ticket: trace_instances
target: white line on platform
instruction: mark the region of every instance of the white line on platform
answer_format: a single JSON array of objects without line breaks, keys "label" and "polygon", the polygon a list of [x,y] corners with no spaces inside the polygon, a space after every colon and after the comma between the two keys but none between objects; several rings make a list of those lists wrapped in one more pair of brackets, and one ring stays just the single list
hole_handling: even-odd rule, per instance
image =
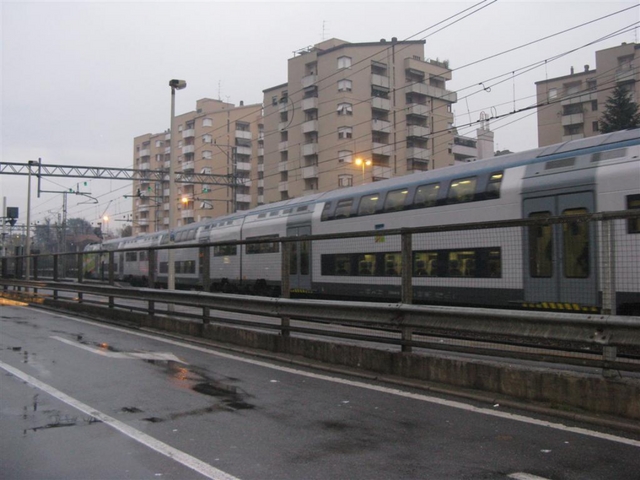
[{"label": "white line on platform", "polygon": [[0,367],[12,375],[28,383],[76,409],[99,420],[136,441],[181,464],[213,480],[238,480],[238,479],[198,459],[168,445],[134,428],[87,405],[43,382],[11,366],[0,361]]},{"label": "white line on platform", "polygon": [[242,357],[213,350],[213,347],[207,348],[161,337],[85,320],[51,313],[51,315],[72,320],[142,337],[228,359],[264,367],[273,370],[280,371],[316,379],[394,395],[471,412],[558,430],[628,445],[640,448],[640,441],[590,430],[584,428],[567,426],[559,423],[550,422],[515,414],[475,406],[456,401],[452,401],[417,393],[408,392],[393,388],[369,384],[359,381],[354,381],[322,374],[314,373]]},{"label": "white line on platform", "polygon": [[158,352],[115,352],[102,348],[92,347],[57,336],[52,336],[50,337],[69,345],[103,356],[112,358],[125,359],[161,360],[166,361],[172,361],[187,364],[183,361],[172,353]]},{"label": "white line on platform", "polygon": [[518,472],[507,475],[509,476],[507,477],[515,480],[550,480],[546,478],[522,472]]}]

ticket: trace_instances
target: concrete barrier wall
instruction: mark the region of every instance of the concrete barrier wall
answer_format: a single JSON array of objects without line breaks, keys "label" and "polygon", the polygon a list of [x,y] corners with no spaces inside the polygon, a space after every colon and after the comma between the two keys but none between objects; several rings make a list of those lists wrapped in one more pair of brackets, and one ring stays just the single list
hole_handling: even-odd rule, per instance
[{"label": "concrete barrier wall", "polygon": [[164,317],[152,317],[145,314],[115,310],[90,305],[47,301],[48,305],[58,308],[64,303],[65,309],[130,326],[136,326],[207,339],[244,348],[287,354],[322,363],[347,367],[377,374],[426,381],[509,397],[521,401],[541,403],[559,409],[579,409],[586,412],[640,420],[640,380],[625,378],[606,378],[599,374],[590,374],[537,367],[528,367],[484,360],[455,358],[444,353],[433,355],[382,351],[377,349],[326,341],[281,336],[277,333],[264,333],[221,325],[192,322]]}]

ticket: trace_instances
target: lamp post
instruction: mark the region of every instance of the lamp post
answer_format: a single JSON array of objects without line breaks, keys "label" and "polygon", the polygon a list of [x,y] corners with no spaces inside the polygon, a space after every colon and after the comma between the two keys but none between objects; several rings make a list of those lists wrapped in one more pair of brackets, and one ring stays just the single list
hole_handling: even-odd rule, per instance
[{"label": "lamp post", "polygon": [[104,224],[105,228],[105,234],[108,234],[109,230],[108,225],[109,217],[106,215],[104,215],[102,219],[103,219]]},{"label": "lamp post", "polygon": [[[171,247],[174,243],[175,213],[176,206],[174,203],[176,199],[175,170],[174,161],[175,157],[174,148],[175,130],[174,126],[175,114],[175,91],[186,88],[186,81],[175,79],[168,81],[171,88],[171,107],[170,130],[170,155],[169,178],[169,244]],[[168,254],[168,274],[167,287],[170,291],[175,289],[175,272],[174,253],[173,249],[169,249]],[[173,304],[170,304],[168,309],[172,310]]]},{"label": "lamp post", "polygon": [[362,184],[366,183],[365,182],[365,166],[369,166],[373,165],[371,160],[364,160],[360,158],[356,158],[355,160],[355,164],[359,166],[361,165],[362,167]]},{"label": "lamp post", "polygon": [[31,207],[31,172],[32,166],[37,162],[30,160],[28,163],[28,173],[27,212],[26,229],[25,250],[24,254],[27,255],[26,260],[26,267],[25,280],[29,281],[30,277],[30,268],[31,264],[30,259],[30,252],[31,248],[30,235]]}]

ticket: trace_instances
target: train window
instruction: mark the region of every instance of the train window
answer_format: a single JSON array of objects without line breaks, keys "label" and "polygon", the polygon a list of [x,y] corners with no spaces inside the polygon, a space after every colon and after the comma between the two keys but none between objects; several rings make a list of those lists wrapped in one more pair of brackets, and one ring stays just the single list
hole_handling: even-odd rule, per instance
[{"label": "train window", "polygon": [[270,212],[269,216],[271,217],[276,216],[278,216],[279,212],[280,211],[274,211]]},{"label": "train window", "polygon": [[376,205],[379,198],[379,194],[375,193],[377,194],[372,194],[363,196],[360,200],[358,211],[358,216],[362,216],[374,214],[376,209]]},{"label": "train window", "polygon": [[148,255],[147,251],[141,251],[139,254],[139,260],[142,261],[147,261],[148,259]]},{"label": "train window", "polygon": [[376,269],[376,254],[361,254],[357,256],[358,275],[365,276],[374,276]]},{"label": "train window", "polygon": [[[636,234],[640,233],[640,218],[636,217],[628,220],[627,223],[627,229],[629,234]],[[640,209],[640,193],[635,195],[630,195],[626,197],[627,201],[627,209],[631,210],[634,209]]]},{"label": "train window", "polygon": [[349,199],[344,199],[339,201],[336,207],[334,218],[337,219],[350,217],[353,201],[352,197]]},{"label": "train window", "polygon": [[301,206],[296,209],[296,212],[299,212],[308,211],[308,205],[304,205],[306,206]]},{"label": "train window", "polygon": [[463,178],[452,180],[450,186],[447,199],[447,203],[452,204],[470,202],[474,200],[477,180],[477,177],[466,177],[468,178]]},{"label": "train window", "polygon": [[328,202],[324,204],[323,210],[321,216],[321,221],[327,221],[329,218],[329,214],[331,206],[331,202]]},{"label": "train window", "polygon": [[484,198],[487,199],[495,199],[500,198],[500,190],[501,184],[503,177],[503,172],[496,172],[491,175],[488,182],[485,193]]},{"label": "train window", "polygon": [[159,267],[159,273],[164,274],[168,273],[168,262],[160,262]]},{"label": "train window", "polygon": [[[553,271],[553,265],[552,261],[553,255],[553,249],[552,226],[547,224],[537,224],[529,227],[529,258],[530,276],[536,278],[548,278],[552,277]],[[551,217],[551,212],[548,211],[544,212],[538,212],[530,214],[528,218],[537,218],[541,219]]]},{"label": "train window", "polygon": [[447,276],[454,277],[476,277],[476,252],[472,250],[467,251],[452,251],[448,253]]},{"label": "train window", "polygon": [[433,252],[415,252],[413,260],[413,276],[438,276],[438,272],[437,253]]},{"label": "train window", "polygon": [[292,209],[291,208],[283,210],[283,215],[289,215],[292,211]]},{"label": "train window", "polygon": [[353,275],[351,265],[351,254],[338,254],[334,255],[321,255],[321,270],[323,276],[331,276],[335,275],[342,276],[349,276]]},{"label": "train window", "polygon": [[545,163],[545,170],[560,168],[566,168],[571,167],[575,165],[576,157],[567,158],[549,161]]},{"label": "train window", "polygon": [[488,250],[488,255],[486,261],[488,271],[487,276],[491,278],[499,278],[502,276],[501,267],[501,251],[498,247],[498,249],[494,249]]},{"label": "train window", "polygon": [[596,162],[609,160],[624,157],[626,154],[626,147],[621,149],[617,149],[599,152],[593,153],[591,161]]},{"label": "train window", "polygon": [[237,245],[220,245],[218,246],[214,246],[214,257],[229,256],[233,256],[237,255]]},{"label": "train window", "polygon": [[385,201],[383,210],[385,213],[388,212],[399,211],[404,209],[405,201],[409,190],[405,188],[405,189],[390,191],[387,193]]},{"label": "train window", "polygon": [[301,241],[300,244],[300,275],[309,275],[310,253],[310,241]]},{"label": "train window", "polygon": [[186,240],[191,240],[195,239],[196,231],[197,230],[193,229],[188,231]]},{"label": "train window", "polygon": [[[268,243],[246,244],[246,254],[254,254],[279,253],[279,242],[268,242]],[[263,239],[272,238],[277,238],[277,236],[271,235],[269,236],[247,238],[249,240]]]},{"label": "train window", "polygon": [[433,184],[424,185],[417,187],[413,202],[413,208],[426,208],[435,206],[440,186],[437,182]]},{"label": "train window", "polygon": [[389,276],[399,276],[401,273],[401,268],[402,264],[401,259],[401,253],[385,253],[384,256],[384,275]]},{"label": "train window", "polygon": [[[575,221],[562,224],[563,236],[564,258],[564,276],[567,278],[587,278],[589,274],[589,224],[584,221]],[[580,215],[588,213],[586,209],[581,208],[569,209],[562,212],[562,215],[570,216],[575,215]]]},{"label": "train window", "polygon": [[136,262],[137,260],[137,252],[126,252],[125,255],[125,261],[128,262]]},{"label": "train window", "polygon": [[258,217],[259,219],[264,218],[268,215],[266,213],[262,213],[258,215]]}]

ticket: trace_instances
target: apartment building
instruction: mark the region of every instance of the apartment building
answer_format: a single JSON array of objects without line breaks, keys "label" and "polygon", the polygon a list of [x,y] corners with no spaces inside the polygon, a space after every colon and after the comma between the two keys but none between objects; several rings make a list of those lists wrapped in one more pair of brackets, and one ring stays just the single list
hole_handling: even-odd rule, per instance
[{"label": "apartment building", "polygon": [[394,39],[371,43],[351,43],[337,39],[331,39],[297,52],[288,61],[288,82],[264,90],[264,113],[258,160],[258,198],[265,203],[384,179],[454,164],[451,148],[453,116],[451,106],[456,100],[456,93],[446,90],[446,82],[451,79],[451,72],[445,63],[424,60],[424,41],[398,41]]},{"label": "apartment building", "polygon": [[[257,191],[252,180],[257,177],[258,134],[261,123],[262,105],[236,105],[204,97],[196,102],[196,110],[175,117],[176,133],[174,137],[174,145],[170,145],[171,135],[169,130],[159,134],[146,134],[134,138],[134,168],[142,170],[160,170],[169,171],[171,147],[175,149],[174,172],[221,175],[220,184],[177,183],[177,197],[172,206],[169,201],[169,175],[163,177],[163,181],[135,181],[133,187],[133,233],[137,234],[167,229],[169,224],[169,208],[175,208],[176,227],[194,222],[249,208],[257,203]],[[230,183],[221,180],[235,176],[239,185],[233,188]]]},{"label": "apartment building", "polygon": [[599,121],[607,100],[616,85],[621,84],[630,92],[633,100],[637,102],[640,97],[639,71],[640,67],[640,45],[633,43],[623,43],[622,45],[602,50],[596,52],[596,69],[590,69],[589,65],[585,65],[583,70],[576,72],[572,66],[569,75],[536,82],[538,108],[537,112],[538,134],[538,146],[544,146],[565,141],[587,137],[599,134]]}]

